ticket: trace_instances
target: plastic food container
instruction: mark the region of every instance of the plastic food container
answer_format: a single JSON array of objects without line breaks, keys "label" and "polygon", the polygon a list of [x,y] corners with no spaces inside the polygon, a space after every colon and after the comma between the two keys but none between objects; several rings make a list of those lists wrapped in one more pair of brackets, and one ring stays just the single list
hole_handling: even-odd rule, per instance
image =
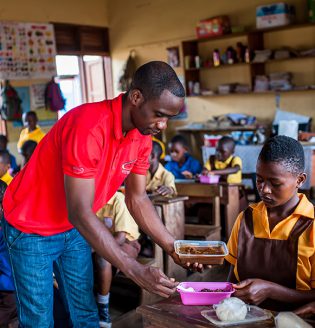
[{"label": "plastic food container", "polygon": [[182,263],[186,263],[188,262],[193,263],[197,262],[201,264],[212,265],[218,265],[223,264],[224,258],[229,254],[227,247],[225,243],[221,241],[202,241],[180,240],[176,240],[174,243],[174,247],[175,251],[178,255]]},{"label": "plastic food container", "polygon": [[254,323],[261,322],[268,320],[270,320],[273,316],[271,312],[252,305],[248,305],[248,312],[244,320],[234,321],[220,321],[218,318],[214,309],[206,310],[201,311],[201,315],[211,322],[213,324],[216,326],[221,327],[227,327],[238,326],[247,324],[249,328],[250,327],[251,327],[250,323]]},{"label": "plastic food container", "polygon": [[201,175],[200,178],[200,183],[209,184],[215,184],[219,182],[220,176],[218,175]]},{"label": "plastic food container", "polygon": [[[194,288],[195,292],[189,292],[178,290],[180,294],[183,305],[212,305],[218,303],[224,299],[230,297],[235,291],[231,283],[227,282],[183,282],[178,284],[185,288],[191,287]],[[199,292],[204,288],[213,290],[220,289],[225,291],[219,292]]]}]

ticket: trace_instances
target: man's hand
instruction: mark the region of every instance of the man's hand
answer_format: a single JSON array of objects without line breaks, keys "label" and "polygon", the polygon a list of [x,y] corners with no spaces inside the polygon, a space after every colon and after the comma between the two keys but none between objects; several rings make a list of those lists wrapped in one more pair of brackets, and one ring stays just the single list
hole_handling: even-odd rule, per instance
[{"label": "man's hand", "polygon": [[247,279],[237,284],[233,284],[233,286],[236,290],[233,296],[237,297],[243,300],[244,302],[253,304],[257,305],[261,303],[266,299],[269,298],[269,292],[272,285],[272,283],[264,280],[258,279]]},{"label": "man's hand", "polygon": [[137,284],[148,291],[156,294],[166,298],[173,294],[176,290],[176,286],[178,285],[178,282],[175,282],[174,279],[170,279],[159,269],[154,267],[148,266],[144,266],[136,262],[129,272],[128,276]]},{"label": "man's hand", "polygon": [[193,177],[193,176],[192,172],[186,170],[180,173],[183,175],[185,175],[183,176],[187,179],[192,179]]},{"label": "man's hand", "polygon": [[157,193],[163,196],[168,196],[173,194],[174,192],[174,190],[170,187],[169,187],[162,185],[163,186],[159,186],[156,190]]},{"label": "man's hand", "polygon": [[305,316],[315,314],[315,302],[311,302],[295,310],[294,313],[300,316]]}]

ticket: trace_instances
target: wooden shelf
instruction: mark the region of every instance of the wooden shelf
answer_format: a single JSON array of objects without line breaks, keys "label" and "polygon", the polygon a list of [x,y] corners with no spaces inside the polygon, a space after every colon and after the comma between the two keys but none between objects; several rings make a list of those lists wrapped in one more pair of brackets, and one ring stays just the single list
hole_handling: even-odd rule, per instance
[{"label": "wooden shelf", "polygon": [[[200,52],[199,45],[204,42],[221,40],[222,39],[229,39],[239,37],[246,37],[246,41],[247,47],[251,50],[261,50],[265,49],[264,44],[264,38],[265,34],[275,32],[309,27],[314,29],[315,23],[304,23],[300,24],[295,24],[289,25],[266,29],[255,29],[233,34],[228,34],[216,37],[191,40],[182,42],[182,46],[184,59],[188,58],[192,63],[195,56],[199,56]],[[202,72],[214,69],[221,69],[235,67],[249,67],[249,77],[247,83],[253,90],[256,76],[262,75],[266,75],[266,66],[275,62],[295,61],[308,59],[309,60],[315,58],[315,56],[304,56],[300,57],[296,57],[279,59],[271,59],[262,63],[246,63],[226,64],[214,67],[205,67],[184,69],[186,90],[189,90],[189,82],[194,82],[192,83],[200,82]],[[276,91],[279,92],[298,92],[313,91],[311,90],[294,90],[290,91]],[[219,95],[215,95],[199,96],[204,97],[230,96],[236,94]],[[251,95],[256,93],[250,92],[251,93],[237,94],[238,95]],[[269,94],[274,93],[274,91],[269,91],[261,94]],[[310,42],[310,48],[313,47],[313,42]],[[206,87],[206,84],[201,87]]]},{"label": "wooden shelf", "polygon": [[221,94],[205,95],[196,95],[186,96],[189,98],[193,98],[200,97],[204,98],[209,97],[207,98],[216,97],[220,97],[247,96],[267,95],[271,95],[281,93],[290,93],[309,92],[315,92],[315,89],[306,89],[304,90],[283,90],[271,91],[273,90],[262,92],[254,92],[254,91],[247,93],[235,93]]},{"label": "wooden shelf", "polygon": [[234,64],[223,64],[218,66],[206,67],[200,67],[199,69],[197,68],[191,68],[185,70],[187,71],[196,71],[200,70],[201,71],[215,69],[227,68],[243,66],[248,66],[251,64],[247,63],[236,63]]},{"label": "wooden shelf", "polygon": [[253,65],[258,65],[271,63],[275,62],[290,61],[302,60],[309,59],[315,59],[315,56],[301,56],[299,57],[293,57],[277,59],[270,59],[264,62],[259,63],[253,62],[249,64]]},{"label": "wooden shelf", "polygon": [[249,33],[266,33],[273,32],[284,31],[294,29],[296,29],[308,27],[315,27],[315,23],[307,22],[305,23],[293,24],[282,26],[269,28],[259,29],[255,29],[250,31]]},{"label": "wooden shelf", "polygon": [[242,32],[232,33],[222,35],[218,36],[195,39],[184,41],[187,42],[196,42],[200,43],[212,41],[215,41],[223,39],[241,37],[247,36],[250,34],[262,33],[266,33],[282,31],[294,29],[309,27],[315,27],[315,23],[301,23],[297,24],[292,24],[283,26],[275,27],[260,29],[253,29]]}]

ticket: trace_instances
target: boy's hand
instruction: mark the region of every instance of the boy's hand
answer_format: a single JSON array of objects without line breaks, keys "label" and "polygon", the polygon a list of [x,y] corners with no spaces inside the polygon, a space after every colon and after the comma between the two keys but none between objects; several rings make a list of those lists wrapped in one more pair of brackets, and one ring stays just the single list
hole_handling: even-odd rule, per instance
[{"label": "boy's hand", "polygon": [[259,304],[269,297],[270,290],[272,283],[264,280],[258,279],[247,279],[237,284],[233,284],[233,286],[236,290],[233,296],[237,297],[241,299],[246,303],[254,304],[257,305]]},{"label": "boy's hand", "polygon": [[187,171],[180,172],[185,176],[186,179],[192,179],[193,178],[193,174],[189,171],[185,170]]},{"label": "boy's hand", "polygon": [[315,302],[311,302],[295,310],[294,313],[300,316],[303,316],[315,314]]},{"label": "boy's hand", "polygon": [[208,169],[204,168],[203,167],[201,174],[201,175],[206,176],[208,175],[209,171]]},{"label": "boy's hand", "polygon": [[124,242],[121,246],[121,249],[131,257],[135,259],[137,258],[140,251],[141,246],[140,245],[137,241],[128,241],[126,238],[125,244]]},{"label": "boy's hand", "polygon": [[156,190],[157,193],[163,196],[173,195],[172,194],[174,193],[172,188],[162,185],[163,186],[159,186]]}]

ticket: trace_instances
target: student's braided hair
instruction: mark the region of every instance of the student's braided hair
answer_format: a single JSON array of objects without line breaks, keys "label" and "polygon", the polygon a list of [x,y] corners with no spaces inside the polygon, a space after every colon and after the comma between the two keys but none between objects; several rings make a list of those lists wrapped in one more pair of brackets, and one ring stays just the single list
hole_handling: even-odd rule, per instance
[{"label": "student's braided hair", "polygon": [[280,163],[290,172],[294,174],[299,174],[304,172],[305,166],[305,162],[304,151],[302,145],[296,140],[292,138],[285,136],[280,135],[271,138],[267,140],[262,149],[259,155],[258,160],[265,162],[275,162]]}]

